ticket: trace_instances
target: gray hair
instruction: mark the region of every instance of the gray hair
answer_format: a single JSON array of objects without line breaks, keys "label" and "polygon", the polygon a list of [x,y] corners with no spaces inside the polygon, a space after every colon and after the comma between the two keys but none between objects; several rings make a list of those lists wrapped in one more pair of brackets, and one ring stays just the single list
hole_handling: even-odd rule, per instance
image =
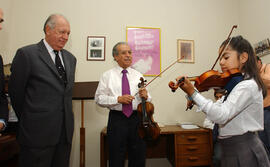
[{"label": "gray hair", "polygon": [[115,45],[114,46],[112,52],[113,58],[116,54],[116,57],[119,53],[117,47],[120,45],[128,45],[128,43],[126,42],[119,42]]},{"label": "gray hair", "polygon": [[46,26],[48,26],[52,29],[54,29],[56,24],[56,18],[60,16],[61,17],[62,17],[67,21],[68,21],[63,15],[59,14],[53,14],[49,16],[46,20],[44,24],[43,30],[46,35]]}]

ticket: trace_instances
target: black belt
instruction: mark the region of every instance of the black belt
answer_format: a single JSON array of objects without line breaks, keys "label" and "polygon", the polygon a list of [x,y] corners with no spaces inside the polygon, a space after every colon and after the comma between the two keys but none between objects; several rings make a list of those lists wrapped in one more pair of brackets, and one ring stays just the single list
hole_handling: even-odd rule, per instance
[{"label": "black belt", "polygon": [[264,110],[270,111],[270,106],[266,106],[268,107],[264,107]]},{"label": "black belt", "polygon": [[[112,112],[122,112],[122,110],[109,110]],[[133,110],[133,112],[137,112],[137,110]]]},{"label": "black belt", "polygon": [[[109,111],[113,114],[123,114],[123,112],[119,110],[111,110]],[[131,115],[137,114],[137,110],[133,110],[132,114]]]}]

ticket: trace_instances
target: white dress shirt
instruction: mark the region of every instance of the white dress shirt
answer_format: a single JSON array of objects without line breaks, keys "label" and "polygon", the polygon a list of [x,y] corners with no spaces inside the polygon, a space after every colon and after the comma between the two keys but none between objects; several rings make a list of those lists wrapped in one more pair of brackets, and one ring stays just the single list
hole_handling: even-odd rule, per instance
[{"label": "white dress shirt", "polygon": [[198,111],[203,111],[207,114],[207,118],[214,122],[219,124],[219,138],[227,138],[236,135],[241,135],[249,131],[253,132],[256,131],[263,130],[263,98],[262,91],[258,89],[256,82],[252,79],[250,80],[244,80],[235,86],[229,95],[226,101],[222,103],[224,97],[214,103],[213,101],[204,97],[198,93],[194,93],[194,97],[192,94],[192,97],[198,107]]},{"label": "white dress shirt", "polygon": [[[98,87],[95,94],[95,100],[97,104],[103,107],[106,107],[112,110],[115,110],[122,111],[122,104],[118,103],[118,99],[117,101],[118,96],[122,96],[122,70],[124,69],[119,66],[117,66],[105,72],[104,72],[100,79]],[[132,96],[135,96],[135,98],[132,102],[133,110],[137,110],[137,106],[141,101],[141,99],[138,92],[139,90],[138,85],[141,81],[140,82],[140,77],[143,77],[143,75],[134,69],[133,69],[129,67],[125,70],[129,71],[127,73],[127,77],[129,81],[130,88],[130,92]],[[148,97],[147,101],[151,101],[151,98],[148,92]]]},{"label": "white dress shirt", "polygon": [[206,128],[213,129],[214,127],[214,122],[210,120],[207,118],[206,117],[203,123],[203,127]]}]

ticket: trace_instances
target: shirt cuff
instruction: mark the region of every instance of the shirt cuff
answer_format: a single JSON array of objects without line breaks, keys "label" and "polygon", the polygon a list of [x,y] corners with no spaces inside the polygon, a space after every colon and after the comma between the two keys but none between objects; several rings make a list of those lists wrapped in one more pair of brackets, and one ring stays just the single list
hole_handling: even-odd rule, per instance
[{"label": "shirt cuff", "polygon": [[113,97],[111,103],[112,104],[116,104],[114,105],[122,104],[118,102],[118,97],[120,96],[115,96],[117,97]]},{"label": "shirt cuff", "polygon": [[[198,110],[198,112],[203,110],[203,108],[205,105],[206,103],[207,105],[208,100],[198,92],[194,92],[191,96],[191,97],[195,103],[198,107],[197,112]],[[206,113],[205,110],[204,112]]]}]

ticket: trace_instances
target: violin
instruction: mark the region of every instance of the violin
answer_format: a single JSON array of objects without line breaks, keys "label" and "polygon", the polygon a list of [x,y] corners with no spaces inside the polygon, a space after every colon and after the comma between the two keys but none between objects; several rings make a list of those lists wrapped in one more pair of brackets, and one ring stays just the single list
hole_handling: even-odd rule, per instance
[{"label": "violin", "polygon": [[[195,82],[194,85],[199,92],[202,92],[207,91],[212,88],[224,88],[227,83],[228,82],[229,82],[231,78],[236,76],[240,76],[242,75],[239,69],[235,68],[222,73],[221,73],[215,70],[210,70],[206,72],[205,72],[199,76],[195,77],[188,77],[189,80]],[[181,85],[181,83],[184,79],[185,78],[181,78],[176,84],[172,81],[168,82],[170,83],[168,84],[172,91],[175,92],[177,88]]]},{"label": "violin", "polygon": [[[160,134],[160,129],[158,125],[153,119],[154,109],[154,105],[151,103],[146,101],[146,99],[142,97],[142,102],[138,105],[137,109],[139,117],[140,117],[140,122],[138,132],[140,137],[145,140],[148,141],[156,140]],[[140,88],[144,87],[146,81],[141,77],[140,79],[141,83],[139,83],[138,87]]]}]

